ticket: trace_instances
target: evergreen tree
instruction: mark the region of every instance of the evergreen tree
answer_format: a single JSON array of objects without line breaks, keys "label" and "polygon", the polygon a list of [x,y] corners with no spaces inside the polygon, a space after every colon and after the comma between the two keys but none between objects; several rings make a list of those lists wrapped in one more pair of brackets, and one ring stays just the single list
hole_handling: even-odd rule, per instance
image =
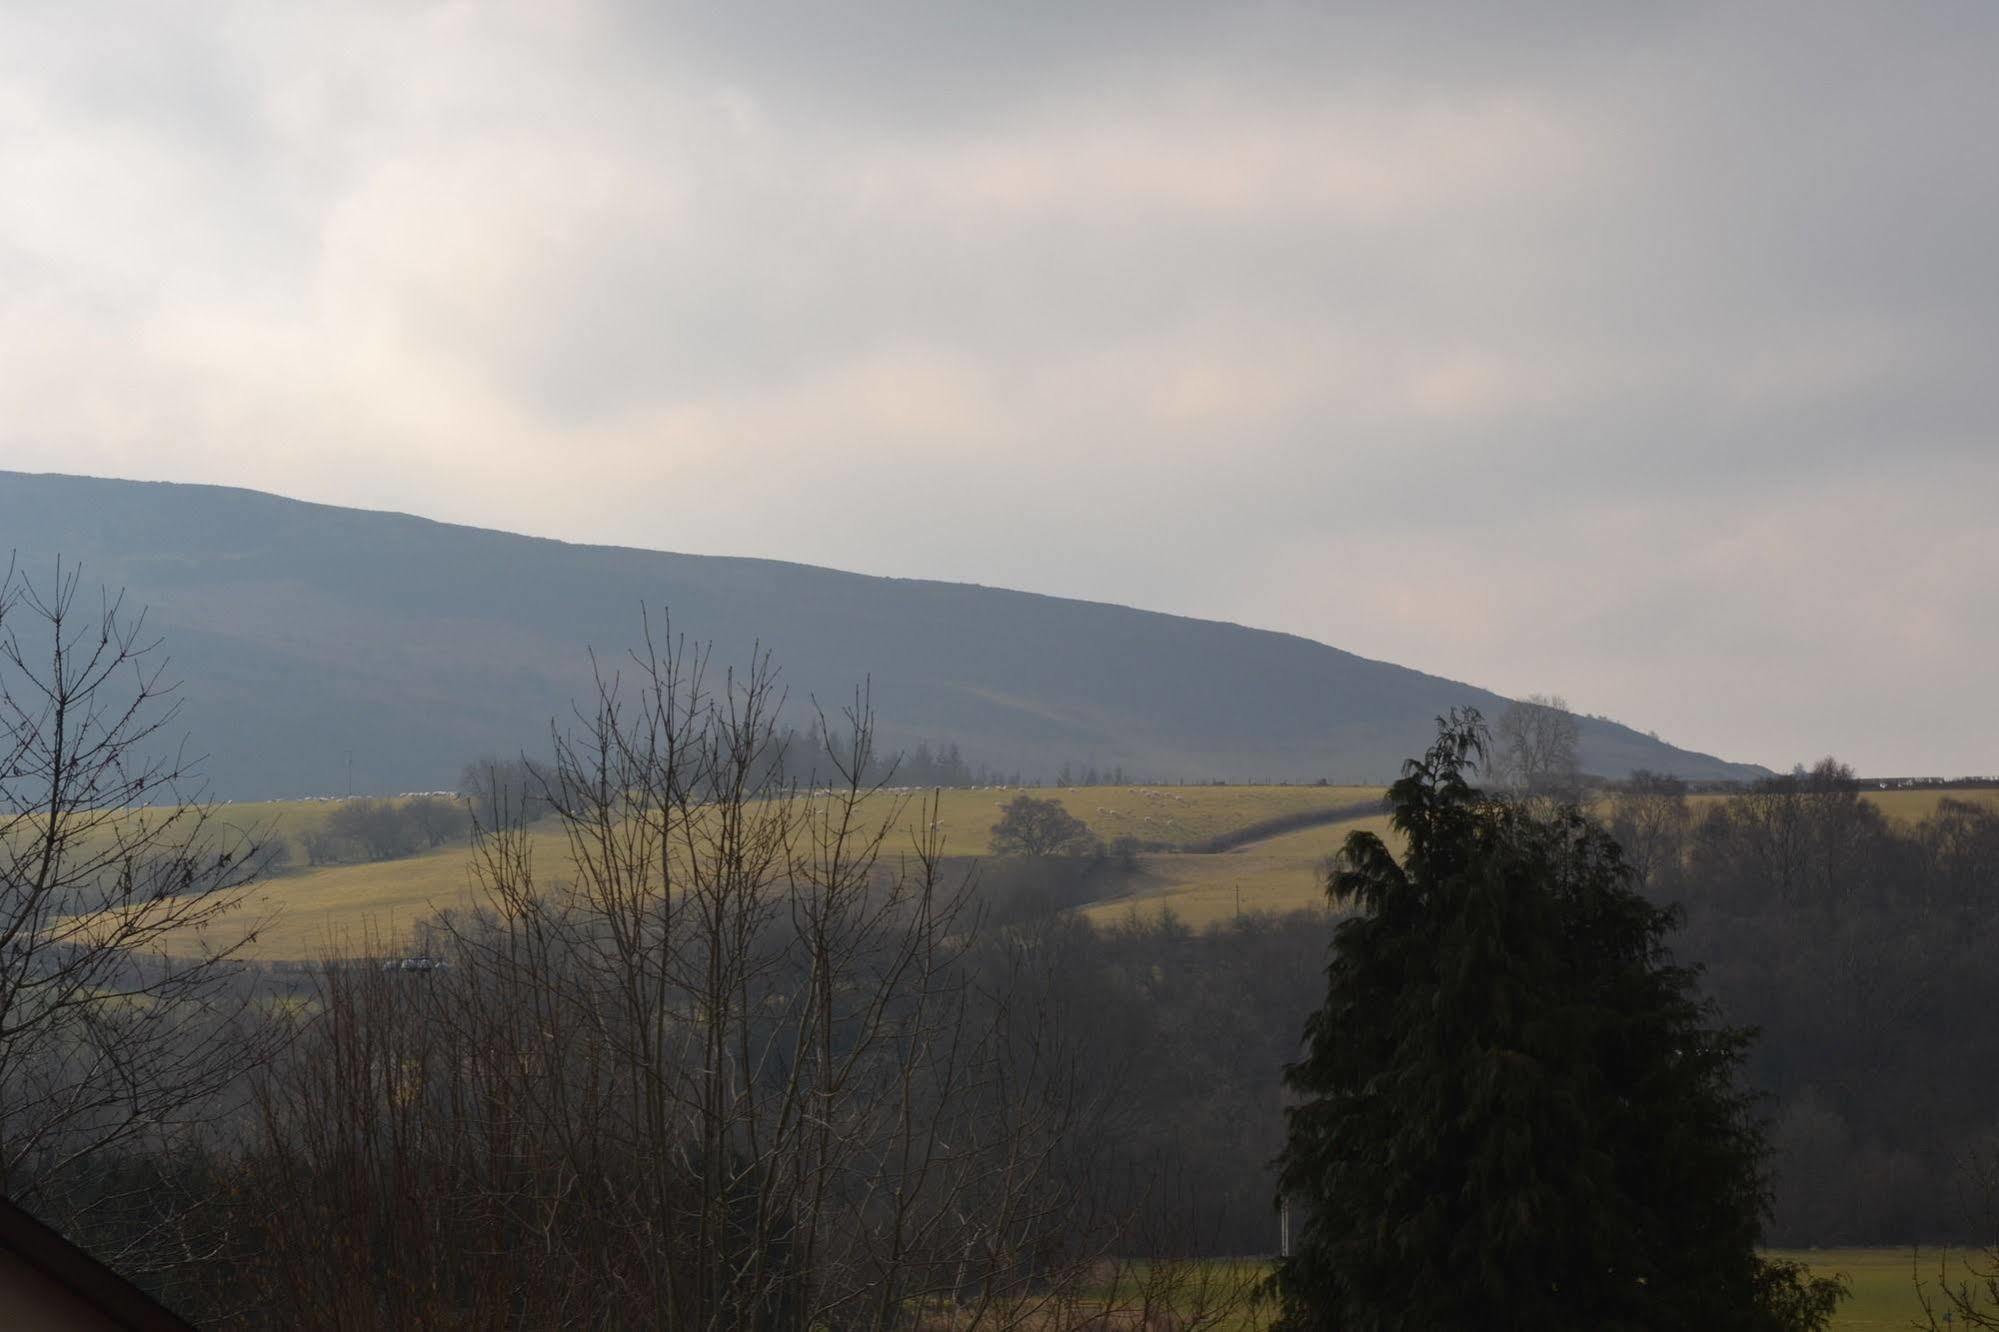
[{"label": "evergreen tree", "polygon": [[1407,842],[1402,862],[1372,833],[1351,834],[1328,878],[1329,896],[1352,913],[1335,929],[1325,1005],[1307,1021],[1305,1057],[1285,1071],[1293,1095],[1279,1185],[1302,1217],[1297,1244],[1274,1278],[1288,1328],[1800,1329],[1825,1327],[1840,1289],[1757,1253],[1768,1197],[1765,1143],[1749,1097],[1735,1085],[1749,1034],[1717,1024],[1688,971],[1671,963],[1663,941],[1675,917],[1637,894],[1617,844],[1572,808],[1542,820],[1469,784],[1487,744],[1479,714],[1469,709],[1441,720],[1438,743],[1391,787],[1392,826]]}]

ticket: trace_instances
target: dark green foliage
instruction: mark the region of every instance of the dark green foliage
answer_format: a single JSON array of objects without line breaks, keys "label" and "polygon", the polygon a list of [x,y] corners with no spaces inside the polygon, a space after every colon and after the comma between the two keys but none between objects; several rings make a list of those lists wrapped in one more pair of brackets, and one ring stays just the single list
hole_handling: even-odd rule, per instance
[{"label": "dark green foliage", "polygon": [[1674,918],[1636,893],[1617,844],[1570,809],[1542,821],[1469,785],[1486,737],[1476,711],[1441,722],[1438,743],[1391,788],[1394,826],[1409,842],[1404,864],[1373,834],[1350,836],[1328,883],[1333,901],[1354,911],[1336,930],[1324,1007],[1307,1022],[1308,1052],[1285,1076],[1299,1102],[1289,1113],[1281,1186],[1302,1215],[1298,1244],[1275,1278],[1288,1326],[1301,1328],[1766,1329],[1823,1327],[1838,1292],[1756,1254],[1767,1201],[1764,1144],[1748,1098],[1734,1084],[1749,1036],[1714,1023],[1688,971],[1671,964],[1662,942]]},{"label": "dark green foliage", "polygon": [[1085,823],[1070,813],[1059,801],[1034,797],[1022,794],[1006,804],[1002,817],[991,829],[991,846],[995,855],[1008,856],[1089,855],[1101,850],[1101,844]]}]

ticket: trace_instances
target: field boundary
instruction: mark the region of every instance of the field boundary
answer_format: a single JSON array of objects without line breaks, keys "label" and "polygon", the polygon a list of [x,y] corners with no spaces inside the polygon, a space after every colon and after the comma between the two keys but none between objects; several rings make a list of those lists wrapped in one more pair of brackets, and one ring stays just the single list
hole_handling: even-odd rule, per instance
[{"label": "field boundary", "polygon": [[1299,830],[1362,818],[1381,813],[1387,808],[1386,796],[1324,809],[1300,811],[1267,819],[1188,845],[1181,849],[1185,854],[1216,854],[1233,850],[1263,840]]}]

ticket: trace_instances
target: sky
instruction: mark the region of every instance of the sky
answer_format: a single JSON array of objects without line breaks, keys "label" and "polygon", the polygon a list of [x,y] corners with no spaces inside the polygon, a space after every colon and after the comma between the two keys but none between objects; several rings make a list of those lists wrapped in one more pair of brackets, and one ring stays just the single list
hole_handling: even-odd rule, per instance
[{"label": "sky", "polygon": [[1782,768],[1830,753],[1873,775],[1999,773],[1999,426],[1998,7],[1987,4],[1321,4],[660,3],[111,5],[13,0],[0,8],[0,468],[219,483],[541,535],[1023,588],[1275,628],[1515,695],[1546,691],[1686,746]]}]

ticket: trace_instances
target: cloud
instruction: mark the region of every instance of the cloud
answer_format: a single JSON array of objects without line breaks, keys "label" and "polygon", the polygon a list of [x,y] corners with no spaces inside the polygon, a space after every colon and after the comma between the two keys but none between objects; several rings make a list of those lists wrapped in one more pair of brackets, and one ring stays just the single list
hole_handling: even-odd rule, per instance
[{"label": "cloud", "polygon": [[1985,8],[1731,7],[1250,6],[631,6],[567,4],[211,8],[198,20],[81,5],[10,6],[0,17],[0,465],[225,482],[579,539],[792,558],[884,573],[954,577],[1250,621],[1509,691],[1548,689],[1708,750],[1780,764],[1833,749],[1869,771],[1999,769],[1999,732],[1961,714],[1999,640],[1989,576],[1999,391],[1983,363],[1999,303],[1989,251],[1999,186],[1983,165],[1999,22]]}]

